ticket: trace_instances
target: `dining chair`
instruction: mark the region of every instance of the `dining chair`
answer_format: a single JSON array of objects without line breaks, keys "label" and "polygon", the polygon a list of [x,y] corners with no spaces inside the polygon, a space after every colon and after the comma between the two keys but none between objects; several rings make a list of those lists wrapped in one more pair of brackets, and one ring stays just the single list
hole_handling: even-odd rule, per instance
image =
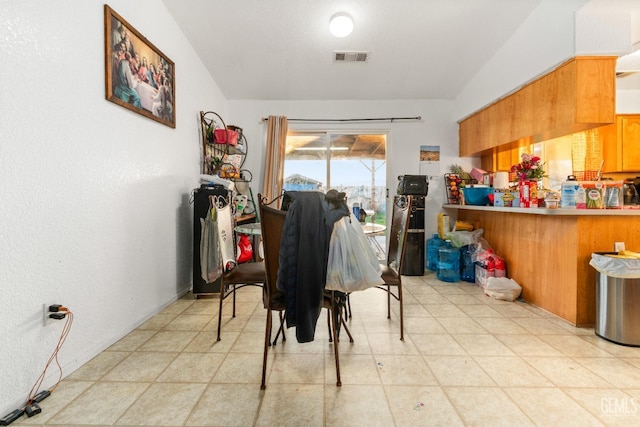
[{"label": "dining chair", "polygon": [[[280,333],[284,334],[283,313],[286,309],[285,295],[277,287],[281,239],[285,224],[287,212],[273,207],[274,201],[267,203],[263,196],[259,193],[258,202],[261,220],[264,255],[264,262],[266,274],[266,280],[263,293],[264,306],[267,311],[263,359],[261,390],[266,389],[266,372],[268,348],[271,344],[272,324],[272,311],[278,311],[280,320],[280,326],[273,343],[275,343]],[[342,318],[342,312],[340,308],[344,301],[340,299],[340,294],[333,291],[325,291],[323,299],[322,307],[329,309],[328,322],[330,326],[329,339],[333,341],[336,370],[336,386],[341,386],[338,346],[339,338],[336,325],[342,323],[352,342],[354,342]]]},{"label": "dining chair", "polygon": [[232,305],[232,318],[236,318],[236,290],[246,286],[262,286],[265,282],[265,269],[264,262],[246,262],[248,263],[238,264],[233,269],[224,272],[221,279],[219,308],[217,341],[221,340],[222,313],[223,309],[223,301],[231,294],[233,298]]},{"label": "dining chair", "polygon": [[[266,280],[266,275],[264,262],[249,262],[238,264],[227,270],[227,266],[223,265],[223,273],[221,277],[219,301],[217,340],[221,341],[223,302],[228,296],[232,295],[232,318],[236,318],[236,291],[241,288],[247,286],[263,286]],[[231,222],[229,230],[233,230],[235,223],[233,216],[228,217]],[[236,245],[234,243],[234,255]]]},{"label": "dining chair", "polygon": [[[377,287],[387,292],[387,298],[388,320],[391,316],[391,297],[395,298],[399,303],[400,331],[400,340],[404,340],[403,329],[404,331],[403,314],[403,295],[401,273],[404,259],[408,229],[408,223],[412,207],[413,200],[412,196],[396,196],[393,203],[392,220],[389,237],[389,247],[387,254],[386,262],[382,267],[382,275],[383,285]],[[393,292],[392,287],[397,288],[397,292]]]}]

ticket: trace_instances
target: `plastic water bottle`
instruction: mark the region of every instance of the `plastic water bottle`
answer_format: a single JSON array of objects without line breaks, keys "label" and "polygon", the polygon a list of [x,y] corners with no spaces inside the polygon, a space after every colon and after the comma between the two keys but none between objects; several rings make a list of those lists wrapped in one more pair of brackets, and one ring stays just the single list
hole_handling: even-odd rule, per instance
[{"label": "plastic water bottle", "polygon": [[361,209],[359,203],[354,203],[352,209],[352,211],[355,217],[359,220],[360,215],[360,211]]},{"label": "plastic water bottle", "polygon": [[476,249],[476,244],[469,244],[471,245],[466,245],[460,248],[460,279],[467,282],[474,283],[475,281],[475,267],[474,256]]},{"label": "plastic water bottle", "polygon": [[451,247],[451,243],[448,239],[443,247],[438,248],[438,263],[437,278],[442,281],[449,282],[456,282],[460,280],[460,253],[459,249]]},{"label": "plastic water bottle", "polygon": [[575,201],[576,199],[576,208],[579,209],[586,209],[586,190],[582,186],[581,184],[577,190],[576,195]]},{"label": "plastic water bottle", "polygon": [[487,266],[487,276],[490,277],[495,277],[495,262],[496,258],[494,256],[490,256],[488,259]]},{"label": "plastic water bottle", "polygon": [[427,264],[427,268],[432,271],[438,271],[438,249],[445,244],[445,241],[439,237],[438,233],[434,233],[432,238],[427,240],[427,258],[426,260]]},{"label": "plastic water bottle", "polygon": [[495,277],[506,277],[506,269],[504,259],[496,256],[495,261]]}]

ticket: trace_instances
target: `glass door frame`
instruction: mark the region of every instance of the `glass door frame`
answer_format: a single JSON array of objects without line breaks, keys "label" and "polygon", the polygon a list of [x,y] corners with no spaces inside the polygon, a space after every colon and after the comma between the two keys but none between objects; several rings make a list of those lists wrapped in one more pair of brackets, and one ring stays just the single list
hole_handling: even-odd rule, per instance
[{"label": "glass door frame", "polygon": [[[300,126],[289,126],[288,138],[290,136],[316,135],[323,138],[327,148],[330,148],[332,137],[336,135],[383,135],[385,139],[384,178],[376,187],[382,187],[383,189],[380,200],[376,199],[376,206],[380,207],[384,206],[385,214],[385,224],[388,234],[388,227],[390,218],[387,212],[390,212],[389,207],[388,187],[389,175],[389,149],[388,149],[391,133],[390,129],[384,129],[376,128],[372,129],[358,128],[342,128],[338,127],[324,128]],[[326,163],[325,175],[327,180],[326,186],[326,190],[336,187],[336,183],[332,181],[331,166],[331,157],[325,157]]]}]

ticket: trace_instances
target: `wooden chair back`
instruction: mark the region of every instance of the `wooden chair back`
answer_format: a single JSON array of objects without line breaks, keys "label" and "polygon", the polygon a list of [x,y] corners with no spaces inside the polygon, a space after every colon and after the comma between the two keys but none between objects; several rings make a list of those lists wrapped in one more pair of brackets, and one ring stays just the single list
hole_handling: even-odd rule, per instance
[{"label": "wooden chair back", "polygon": [[279,266],[279,258],[281,239],[283,229],[286,217],[286,212],[267,205],[260,194],[258,196],[264,254],[264,260],[266,275],[266,282],[265,286],[266,294],[265,307],[268,302],[283,296],[277,288],[277,278]]}]

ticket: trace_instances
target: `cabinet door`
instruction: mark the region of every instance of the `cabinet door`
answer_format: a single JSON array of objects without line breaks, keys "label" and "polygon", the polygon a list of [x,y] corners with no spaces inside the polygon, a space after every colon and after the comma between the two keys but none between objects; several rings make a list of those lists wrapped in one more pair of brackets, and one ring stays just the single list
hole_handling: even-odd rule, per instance
[{"label": "cabinet door", "polygon": [[493,153],[482,156],[481,161],[481,165],[482,169],[493,172],[500,171],[505,171],[510,172],[512,166],[520,162],[521,160],[521,154],[526,153],[533,154],[533,144],[525,144],[520,147],[510,148],[495,148]]},{"label": "cabinet door", "polygon": [[618,172],[621,168],[620,162],[618,158],[618,154],[620,150],[618,146],[618,123],[607,125],[597,128],[597,134],[602,146],[602,153],[604,161],[603,168],[603,172]]},{"label": "cabinet door", "polygon": [[622,154],[621,158],[623,171],[640,171],[640,117],[623,117],[622,120],[620,133],[621,143],[621,148]]},{"label": "cabinet door", "polygon": [[510,171],[512,165],[517,164],[518,152],[518,148],[512,149],[507,150],[497,151],[496,156],[496,171]]}]

